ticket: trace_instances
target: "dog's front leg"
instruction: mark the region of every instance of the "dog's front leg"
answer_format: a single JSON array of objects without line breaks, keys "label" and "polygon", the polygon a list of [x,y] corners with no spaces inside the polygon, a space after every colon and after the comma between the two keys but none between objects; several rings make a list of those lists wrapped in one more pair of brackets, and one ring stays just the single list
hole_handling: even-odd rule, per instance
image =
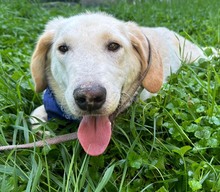
[{"label": "dog's front leg", "polygon": [[[38,120],[43,121],[41,122],[46,122],[47,120],[47,113],[46,113],[44,105],[41,105],[41,106],[35,109],[31,114],[32,118],[31,116],[30,121],[32,125],[32,129],[37,129],[40,125]],[[50,134],[50,132],[49,131],[45,131],[46,136],[49,136]],[[44,134],[42,133],[44,132],[40,131],[37,133],[41,136]]]}]

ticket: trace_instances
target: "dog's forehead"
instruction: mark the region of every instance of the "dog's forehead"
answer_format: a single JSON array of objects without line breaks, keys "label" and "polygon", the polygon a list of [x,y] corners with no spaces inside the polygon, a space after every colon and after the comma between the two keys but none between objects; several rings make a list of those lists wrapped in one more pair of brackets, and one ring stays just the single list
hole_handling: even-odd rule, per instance
[{"label": "dog's forehead", "polygon": [[83,15],[74,16],[70,18],[69,18],[65,24],[62,29],[61,34],[73,34],[79,36],[85,36],[87,35],[92,36],[92,34],[102,33],[106,33],[112,34],[116,33],[120,34],[125,32],[125,27],[124,22],[123,22],[112,17],[107,15],[101,14],[85,14]]}]

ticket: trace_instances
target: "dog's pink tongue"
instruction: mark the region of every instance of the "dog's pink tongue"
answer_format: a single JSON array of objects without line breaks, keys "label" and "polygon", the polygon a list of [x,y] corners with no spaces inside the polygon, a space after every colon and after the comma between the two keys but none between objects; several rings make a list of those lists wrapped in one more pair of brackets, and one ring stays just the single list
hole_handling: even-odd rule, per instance
[{"label": "dog's pink tongue", "polygon": [[108,118],[108,116],[85,116],[81,121],[78,131],[78,138],[85,152],[92,156],[97,156],[103,153],[107,147],[109,143],[111,136],[111,124]]}]

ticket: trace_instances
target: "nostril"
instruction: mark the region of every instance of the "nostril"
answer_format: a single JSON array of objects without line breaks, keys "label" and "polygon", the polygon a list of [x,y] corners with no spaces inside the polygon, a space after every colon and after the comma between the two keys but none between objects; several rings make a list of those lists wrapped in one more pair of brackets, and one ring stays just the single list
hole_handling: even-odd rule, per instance
[{"label": "nostril", "polygon": [[100,103],[98,102],[102,102],[101,97],[97,97],[99,98],[95,98],[94,101],[95,102]]},{"label": "nostril", "polygon": [[86,98],[84,97],[76,97],[75,100],[80,103],[85,103],[86,102]]},{"label": "nostril", "polygon": [[85,95],[80,93],[77,91],[75,92],[74,93],[74,98],[76,103],[79,107],[80,108],[84,110],[86,110],[87,106],[86,108],[87,104],[86,96]]},{"label": "nostril", "polygon": [[105,101],[105,96],[102,96],[94,98],[94,102],[98,103],[103,102],[104,99]]}]

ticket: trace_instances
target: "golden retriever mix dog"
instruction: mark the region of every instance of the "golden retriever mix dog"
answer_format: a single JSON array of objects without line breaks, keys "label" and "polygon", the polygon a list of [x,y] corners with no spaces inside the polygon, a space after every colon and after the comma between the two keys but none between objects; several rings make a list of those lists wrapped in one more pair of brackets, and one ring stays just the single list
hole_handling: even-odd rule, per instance
[{"label": "golden retriever mix dog", "polygon": [[[88,154],[93,156],[102,154],[108,146],[111,135],[111,120],[110,116],[116,112],[125,102],[127,107],[132,101],[136,94],[136,87],[141,87],[141,84],[145,88],[140,95],[142,100],[149,98],[153,93],[157,93],[168,76],[179,69],[182,59],[186,62],[190,62],[194,61],[200,57],[205,57],[202,50],[194,44],[185,39],[174,32],[162,27],[156,28],[141,27],[133,22],[124,22],[104,13],[86,13],[67,18],[60,17],[52,20],[46,25],[45,30],[39,39],[31,61],[31,71],[35,84],[35,88],[37,93],[45,91],[44,98],[44,104],[33,111],[32,115],[43,121],[47,121],[54,117],[64,119],[73,120],[77,118],[81,119],[77,134],[80,142],[83,148]],[[32,119],[32,123],[36,123],[37,120]],[[181,47],[182,53],[179,52]]]}]

